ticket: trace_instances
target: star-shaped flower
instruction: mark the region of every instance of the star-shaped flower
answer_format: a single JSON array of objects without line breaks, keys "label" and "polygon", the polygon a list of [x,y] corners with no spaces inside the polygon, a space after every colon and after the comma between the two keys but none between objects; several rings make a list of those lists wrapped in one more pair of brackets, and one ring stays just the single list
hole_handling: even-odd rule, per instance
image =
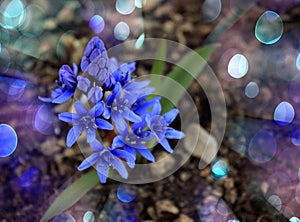
[{"label": "star-shaped flower", "polygon": [[175,108],[166,113],[161,116],[160,114],[161,110],[161,105],[159,101],[156,101],[154,105],[151,113],[146,115],[145,119],[150,130],[157,140],[168,152],[172,153],[173,151],[169,144],[168,140],[166,139],[181,139],[185,136],[183,132],[174,129],[168,126],[174,121],[179,112],[178,109]]},{"label": "star-shaped flower", "polygon": [[94,141],[96,138],[96,133],[97,129],[112,130],[113,126],[105,120],[100,118],[104,111],[104,102],[99,102],[93,107],[88,111],[83,105],[80,101],[76,101],[74,104],[75,109],[77,113],[64,112],[58,115],[59,119],[65,122],[69,123],[73,123],[74,125],[68,133],[66,143],[68,147],[71,147],[79,137],[84,130],[86,130],[87,140],[89,143]]},{"label": "star-shaped flower", "polygon": [[[105,147],[97,140],[95,140],[91,143],[90,143],[92,150],[93,148],[94,153],[92,154],[83,161],[78,168],[79,171],[82,171],[96,164],[96,169],[101,183],[105,183],[107,179],[109,173],[110,167],[117,170],[120,175],[125,179],[129,178],[128,177],[128,173],[126,168],[124,165],[123,161],[120,159],[122,158],[126,160],[126,162],[132,163],[134,162],[134,158],[132,154],[123,150],[115,148]],[[130,167],[134,167],[134,165],[130,165]]]}]

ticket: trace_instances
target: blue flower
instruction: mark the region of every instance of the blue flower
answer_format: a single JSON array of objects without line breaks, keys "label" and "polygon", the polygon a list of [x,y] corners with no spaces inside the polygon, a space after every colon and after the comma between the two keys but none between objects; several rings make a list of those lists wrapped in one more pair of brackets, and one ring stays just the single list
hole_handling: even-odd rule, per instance
[{"label": "blue flower", "polygon": [[59,73],[59,81],[57,81],[57,88],[52,91],[51,98],[49,98],[39,97],[40,100],[46,102],[50,102],[60,104],[64,102],[65,102],[72,97],[75,91],[77,85],[77,81],[76,77],[78,70],[77,66],[73,63],[73,71],[68,65],[64,65],[60,68]]},{"label": "blue flower", "polygon": [[79,137],[86,128],[87,141],[90,143],[96,139],[96,132],[97,128],[107,130],[112,130],[113,126],[107,121],[100,118],[104,111],[104,103],[100,102],[98,103],[88,111],[86,109],[80,101],[76,101],[74,104],[75,109],[77,113],[65,112],[58,115],[59,119],[65,122],[69,123],[73,123],[74,125],[68,133],[66,143],[68,147],[71,147]]},{"label": "blue flower", "polygon": [[[105,147],[97,140],[95,140],[91,143],[90,143],[92,150],[93,148],[94,153],[92,154],[83,161],[78,168],[79,171],[82,171],[86,169],[95,164],[96,164],[96,168],[98,176],[101,182],[101,183],[105,183],[107,179],[109,173],[110,167],[118,171],[117,172],[125,179],[129,178],[128,177],[128,173],[126,167],[125,167],[123,162],[120,158],[127,160],[125,161],[130,163],[134,162],[134,156],[126,151],[124,150],[119,149],[115,148]],[[135,165],[130,165],[131,169]]]},{"label": "blue flower", "polygon": [[[132,125],[132,130],[127,126],[124,131],[122,131],[119,135],[114,138],[113,143],[113,147],[124,147],[124,150],[130,153],[135,157],[136,157],[136,151],[140,153],[143,157],[152,162],[155,162],[155,158],[149,150],[146,144],[149,140],[153,139],[154,137],[149,131],[143,130],[146,126],[145,120],[140,122]],[[128,163],[129,165],[135,163]]]},{"label": "blue flower", "polygon": [[88,43],[84,51],[84,55],[82,58],[80,66],[82,71],[85,72],[87,71],[87,68],[92,61],[96,59],[99,55],[103,57],[107,57],[107,54],[106,49],[102,40],[98,37],[93,37]]},{"label": "blue flower", "polygon": [[88,93],[88,100],[95,104],[101,101],[101,100],[103,96],[103,92],[101,87],[95,86],[91,88]]},{"label": "blue flower", "polygon": [[111,94],[107,98],[107,105],[111,110],[111,117],[118,131],[124,131],[126,127],[126,120],[133,122],[139,122],[142,120],[141,117],[134,113],[131,109],[132,105],[141,97],[147,95],[152,92],[153,88],[146,87],[149,83],[149,81],[137,82],[131,82],[127,83],[123,88],[120,83],[116,83],[115,87]]},{"label": "blue flower", "polygon": [[108,88],[112,85],[113,85],[115,81],[112,72],[115,71],[111,69],[115,67],[113,61],[108,58],[106,49],[105,48],[103,41],[98,37],[93,37],[89,42],[86,47],[84,52],[84,56],[82,57],[81,66],[82,71],[88,73],[89,76],[93,78],[93,82],[94,80],[99,87],[103,86],[104,88]]},{"label": "blue flower", "polygon": [[115,81],[120,83],[123,86],[127,83],[132,80],[131,74],[135,71],[136,67],[136,63],[134,62],[130,62],[132,63],[125,63],[121,65],[120,66],[118,69],[113,72],[113,74]]},{"label": "blue flower", "polygon": [[143,115],[147,114],[152,107],[153,107],[156,102],[161,100],[161,97],[158,96],[152,99],[148,99],[148,96],[146,96],[139,98],[133,105],[132,107],[132,111],[139,115]]},{"label": "blue flower", "polygon": [[146,115],[145,119],[150,130],[157,140],[168,152],[172,153],[173,151],[169,144],[168,140],[166,139],[181,139],[185,136],[183,132],[174,129],[168,126],[173,122],[173,121],[179,113],[178,109],[175,108],[166,113],[161,116],[160,115],[161,110],[161,106],[159,101],[156,101],[154,105],[151,113]]}]

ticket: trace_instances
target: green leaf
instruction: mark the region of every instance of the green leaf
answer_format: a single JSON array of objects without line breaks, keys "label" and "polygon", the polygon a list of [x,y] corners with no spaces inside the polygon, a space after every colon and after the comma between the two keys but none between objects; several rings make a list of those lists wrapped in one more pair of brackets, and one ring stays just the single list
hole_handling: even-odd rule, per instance
[{"label": "green leaf", "polygon": [[[188,54],[180,61],[177,65],[167,76],[174,80],[182,86],[181,88],[176,88],[176,93],[168,93],[175,85],[166,79],[166,80],[159,84],[155,84],[156,92],[160,95],[169,95],[169,99],[176,105],[180,99],[183,95],[185,91],[197,77],[205,66],[206,65],[206,61],[216,47],[215,45],[209,45],[204,47],[199,48]],[[173,106],[173,104],[163,97],[161,101],[162,109],[162,113],[169,111]],[[188,67],[189,71],[188,72],[180,67]],[[199,54],[203,59],[199,61]]]},{"label": "green leaf", "polygon": [[51,205],[43,216],[40,222],[45,222],[49,220],[58,214],[69,208],[79,200],[90,190],[98,184],[99,184],[99,179],[95,170],[92,171],[83,176],[68,187],[59,195]]},{"label": "green leaf", "polygon": [[[158,50],[156,55],[156,59],[153,65],[151,70],[151,74],[155,74],[162,75],[164,71],[165,67],[165,63],[167,51],[167,45],[166,40],[162,39],[160,45],[159,50]],[[155,85],[159,84],[158,83],[157,81],[156,83],[156,79],[151,79],[151,82]]]}]

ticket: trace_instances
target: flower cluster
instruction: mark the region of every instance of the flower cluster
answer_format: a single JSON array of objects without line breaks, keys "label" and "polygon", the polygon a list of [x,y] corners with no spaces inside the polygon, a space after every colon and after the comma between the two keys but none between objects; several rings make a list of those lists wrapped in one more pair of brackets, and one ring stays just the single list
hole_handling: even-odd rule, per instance
[{"label": "flower cluster", "polygon": [[[93,151],[93,153],[82,162],[78,168],[81,171],[95,164],[99,178],[102,183],[106,182],[111,167],[116,170],[125,180],[128,176],[128,172],[124,164],[125,162],[131,169],[135,165],[137,153],[153,163],[155,159],[147,145],[150,140],[155,140],[162,145],[165,150],[171,153],[173,151],[169,144],[168,139],[180,139],[184,137],[184,133],[176,130],[169,126],[178,114],[178,110],[175,108],[162,115],[161,110],[160,97],[149,99],[149,95],[153,93],[156,89],[149,87],[150,81],[136,81],[132,75],[136,68],[135,62],[119,64],[115,58],[109,58],[103,42],[99,37],[93,37],[86,46],[81,62],[80,66],[82,73],[78,75],[78,67],[73,63],[73,70],[67,65],[62,66],[59,71],[59,80],[56,82],[57,88],[52,91],[51,98],[47,98],[39,97],[42,101],[60,104],[72,98],[76,90],[79,90],[82,94],[86,96],[88,102],[84,105],[79,99],[74,103],[75,113],[68,112],[60,113],[58,116],[60,120],[74,125],[68,132],[66,140],[66,146],[71,147],[85,131],[87,141]],[[103,140],[98,133],[99,130],[106,130],[113,135],[114,140],[108,141],[111,146],[104,146]],[[92,108],[87,110],[87,103]]]}]

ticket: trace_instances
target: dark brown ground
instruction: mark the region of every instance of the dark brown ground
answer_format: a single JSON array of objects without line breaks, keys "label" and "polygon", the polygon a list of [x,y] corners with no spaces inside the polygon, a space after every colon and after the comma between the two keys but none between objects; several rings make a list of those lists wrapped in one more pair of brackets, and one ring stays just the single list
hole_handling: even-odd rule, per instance
[{"label": "dark brown ground", "polygon": [[[94,212],[99,221],[174,221],[179,222],[202,221],[212,221],[217,222],[237,218],[241,221],[253,222],[288,221],[267,202],[262,192],[264,184],[265,175],[270,173],[273,169],[267,166],[255,165],[246,156],[239,153],[234,145],[239,144],[244,140],[239,137],[243,129],[243,124],[251,123],[259,127],[270,127],[269,122],[264,120],[273,118],[255,106],[254,112],[250,112],[246,102],[241,102],[241,97],[233,88],[234,83],[224,80],[216,67],[220,57],[225,50],[233,46],[242,51],[249,51],[254,50],[260,46],[253,37],[253,29],[256,19],[265,9],[263,5],[253,6],[245,15],[237,17],[237,22],[229,26],[228,30],[212,41],[211,32],[223,21],[229,18],[229,5],[225,3],[220,17],[212,23],[202,22],[201,9],[202,1],[191,0],[183,1],[178,0],[166,1],[159,1],[151,7],[145,9],[144,14],[145,33],[147,37],[153,37],[164,38],[177,41],[193,49],[210,41],[222,43],[211,58],[211,66],[218,75],[225,94],[228,110],[227,132],[218,155],[228,161],[230,168],[229,176],[223,180],[217,181],[213,180],[210,175],[210,166],[200,171],[198,167],[198,158],[192,157],[174,174],[164,180],[149,184],[132,186],[136,191],[136,200],[129,204],[121,203],[116,197],[117,182],[110,181],[105,185],[100,185],[91,191],[78,203],[68,211],[77,221],[81,221],[84,213],[89,209]],[[44,136],[32,130],[30,124],[24,124],[24,111],[19,111],[33,101],[37,102],[36,95],[44,95],[48,92],[48,86],[57,76],[57,71],[61,64],[74,62],[78,64],[85,44],[93,34],[83,19],[79,15],[80,9],[68,11],[66,6],[68,1],[53,6],[45,0],[35,2],[41,3],[47,10],[48,19],[54,19],[55,27],[47,30],[41,39],[40,51],[42,56],[40,60],[12,51],[15,59],[14,65],[21,64],[23,71],[30,73],[29,78],[33,84],[26,92],[25,96],[27,103],[1,101],[0,122],[10,123],[16,130],[19,136],[19,143],[17,151],[11,156],[0,160],[1,167],[0,188],[0,221],[38,221],[58,193],[73,180],[79,177],[83,174],[75,171],[82,158],[79,148],[65,149],[65,136],[69,127],[55,119],[54,126],[56,134]],[[201,122],[208,130],[210,126],[209,105],[204,93],[200,87],[196,85],[189,90],[198,105]],[[282,17],[287,21],[286,31],[298,28],[299,7],[294,7],[291,11],[287,11]],[[59,59],[56,53],[56,42],[59,36],[69,29],[75,30],[63,40],[64,50]],[[26,186],[20,187],[20,177],[27,170],[33,166],[35,170]],[[222,210],[217,211],[214,203],[211,209],[207,209],[209,204],[218,202],[221,198],[230,210],[227,214],[221,214]],[[269,81],[265,88],[266,95],[260,96],[262,100],[269,100],[268,96],[277,85]],[[148,65],[142,63],[138,66],[141,71],[147,71]],[[281,189],[294,189],[297,180],[293,180],[291,185]],[[58,19],[64,9],[66,14],[65,19]],[[282,143],[286,144],[288,139],[283,136]],[[299,216],[299,207],[293,212]],[[66,107],[56,107],[55,111]]]}]

